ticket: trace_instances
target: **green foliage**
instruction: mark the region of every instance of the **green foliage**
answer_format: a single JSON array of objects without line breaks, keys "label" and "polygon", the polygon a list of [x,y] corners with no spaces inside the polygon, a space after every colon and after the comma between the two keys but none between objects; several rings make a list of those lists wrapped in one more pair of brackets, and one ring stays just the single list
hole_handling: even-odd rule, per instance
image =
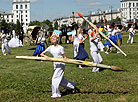
[{"label": "green foliage", "polygon": [[17,35],[20,35],[21,27],[22,27],[20,21],[18,19],[16,23],[15,30]]},{"label": "green foliage", "polygon": [[93,23],[96,24],[97,24],[97,21],[95,19]]},{"label": "green foliage", "polygon": [[66,28],[67,27],[64,23],[64,26],[62,23],[61,28]]},{"label": "green foliage", "polygon": [[8,26],[8,25],[4,19],[3,19],[0,24],[0,30],[5,29],[7,32]]},{"label": "green foliage", "polygon": [[[53,68],[53,64],[52,62],[28,60],[24,60],[16,59],[15,56],[32,56],[33,53],[36,47],[37,46],[27,46],[16,48],[11,48],[12,53],[11,55],[3,56],[1,50],[0,51],[0,102],[137,102],[138,100],[138,94],[137,96],[138,90],[138,68],[137,64],[138,54],[138,45],[137,41],[138,39],[138,35],[134,35],[134,44],[127,44],[126,42],[128,38],[128,36],[124,35],[126,36],[122,36],[123,40],[123,45],[122,43],[121,48],[128,56],[126,57],[120,53],[119,54],[115,53],[115,49],[113,47],[113,52],[108,55],[103,52],[99,52],[103,58],[103,64],[117,66],[127,70],[123,72],[119,72],[110,70],[104,70],[100,72],[96,73],[93,73],[91,67],[83,67],[83,69],[79,69],[76,65],[70,64],[66,64],[66,69],[64,75],[67,79],[77,83],[77,87],[80,88],[81,93],[63,95],[61,98],[53,99],[50,97],[52,92],[51,91],[51,81],[54,69]],[[61,45],[65,48],[66,56],[69,58],[73,58],[73,45],[71,44],[63,44]],[[92,59],[90,55],[90,51],[89,40],[87,39],[85,43],[85,48],[89,55],[90,59],[87,59],[87,61],[92,61]],[[61,93],[65,91],[65,89],[60,87]]]},{"label": "green foliage", "polygon": [[86,26],[87,24],[86,20],[83,20],[82,25],[82,26]]},{"label": "green foliage", "polygon": [[39,25],[42,24],[38,21],[31,21],[29,25],[30,26]]},{"label": "green foliage", "polygon": [[59,26],[57,21],[55,21],[54,25],[54,29],[57,29],[58,27]]}]

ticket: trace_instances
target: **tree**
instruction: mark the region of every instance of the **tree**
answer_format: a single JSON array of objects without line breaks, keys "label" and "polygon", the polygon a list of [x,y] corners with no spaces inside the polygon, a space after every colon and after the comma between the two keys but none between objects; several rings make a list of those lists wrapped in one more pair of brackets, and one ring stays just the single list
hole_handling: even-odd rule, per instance
[{"label": "tree", "polygon": [[86,24],[87,24],[85,20],[83,20],[82,25],[82,26],[86,26]]},{"label": "tree", "polygon": [[7,33],[8,27],[8,25],[4,19],[3,19],[0,24],[0,30],[4,29],[5,31],[5,33]]},{"label": "tree", "polygon": [[20,35],[21,27],[20,21],[18,19],[15,27],[15,30],[17,35]]},{"label": "tree", "polygon": [[95,19],[94,24],[97,24],[97,21]]},{"label": "tree", "polygon": [[29,25],[29,26],[40,25],[42,23],[40,22],[36,20],[37,21],[31,21]]},{"label": "tree", "polygon": [[61,28],[61,29],[64,28],[68,27],[64,24],[64,26],[62,23]]},{"label": "tree", "polygon": [[41,24],[47,24],[49,27],[48,31],[53,31],[53,27],[52,22],[49,21],[51,20],[46,19],[48,20],[44,20]]},{"label": "tree", "polygon": [[58,27],[59,26],[57,20],[54,24],[54,29],[57,29]]}]

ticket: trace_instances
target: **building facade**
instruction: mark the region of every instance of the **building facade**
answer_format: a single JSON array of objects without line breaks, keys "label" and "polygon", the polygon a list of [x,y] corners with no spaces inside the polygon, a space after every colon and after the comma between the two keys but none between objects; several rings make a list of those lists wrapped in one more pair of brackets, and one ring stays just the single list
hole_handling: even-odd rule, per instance
[{"label": "building facade", "polygon": [[122,22],[129,22],[130,21],[135,23],[138,19],[138,0],[121,0],[121,11],[122,15],[121,13],[122,17]]},{"label": "building facade", "polygon": [[3,19],[5,19],[7,23],[12,22],[16,24],[17,20],[19,20],[22,25],[22,26],[24,30],[25,33],[30,22],[30,0],[13,0],[12,5],[12,11],[10,12],[5,11],[7,12],[2,11],[4,12],[0,12],[1,15]]},{"label": "building facade", "polygon": [[[98,13],[93,13],[89,15],[84,16],[85,18],[91,20],[91,22],[97,21],[95,22],[100,22],[101,19],[105,20],[104,19],[104,18],[108,21],[110,21],[117,18],[117,17],[121,18],[121,11],[119,8],[118,10],[108,11],[102,12],[102,11]],[[72,17],[65,17],[63,18],[64,17],[56,19],[53,21],[53,23],[57,21],[59,25],[59,26],[64,25],[68,26],[71,25],[72,21],[73,23]],[[76,17],[74,17],[75,22],[79,24],[82,24],[83,23],[83,19],[79,17],[78,16],[76,13]]]}]

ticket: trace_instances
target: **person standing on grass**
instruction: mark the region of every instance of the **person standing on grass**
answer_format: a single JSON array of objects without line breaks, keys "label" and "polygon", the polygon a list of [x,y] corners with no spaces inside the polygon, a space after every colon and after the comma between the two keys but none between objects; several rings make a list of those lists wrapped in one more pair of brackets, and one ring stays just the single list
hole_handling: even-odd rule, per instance
[{"label": "person standing on grass", "polygon": [[74,30],[72,32],[73,45],[74,49],[74,57],[76,57],[78,53],[79,45],[80,41],[78,37],[77,29],[79,28],[75,27],[74,26]]},{"label": "person standing on grass", "polygon": [[2,52],[5,57],[6,55],[5,47],[7,50],[9,55],[10,53],[11,55],[11,51],[10,48],[8,44],[8,39],[7,41],[6,35],[4,30],[3,29],[0,35],[1,40],[2,38]]},{"label": "person standing on grass", "polygon": [[[90,28],[92,29],[90,34],[89,35],[90,48],[90,52],[92,59],[93,57],[93,62],[96,63],[100,64],[98,63],[102,63],[103,60],[98,50],[98,41],[97,32],[98,34],[97,30]],[[95,67],[93,67],[92,72],[99,72],[99,68]]]},{"label": "person standing on grass", "polygon": [[[50,97],[55,98],[61,97],[61,96],[59,88],[60,85],[66,88],[72,92],[73,93],[78,91],[79,90],[75,87],[76,83],[69,81],[66,79],[65,79],[63,75],[64,75],[65,67],[65,63],[59,62],[54,62],[54,73],[52,79],[52,96]],[[58,36],[55,34],[51,36],[50,39],[53,44],[54,45],[49,46],[45,51],[41,53],[41,56],[46,58],[49,59],[49,57],[45,55],[46,52],[47,54],[47,52],[51,54],[54,58],[66,58],[65,54],[64,49],[61,45],[58,45]]]},{"label": "person standing on grass", "polygon": [[45,44],[46,40],[44,32],[43,33],[41,30],[40,35],[38,38],[37,44],[38,44],[36,49],[35,50],[33,54],[33,56],[40,56],[40,55],[45,49]]},{"label": "person standing on grass", "polygon": [[[84,43],[87,38],[87,34],[86,36],[83,36],[83,30],[84,29],[80,28],[77,30],[77,34],[79,39],[79,44],[78,53],[76,57],[73,58],[77,60],[81,60],[85,61],[85,59],[89,59],[88,53],[85,51],[84,47]],[[79,64],[79,68],[82,68],[81,64],[80,66]]]},{"label": "person standing on grass", "polygon": [[132,24],[130,29],[129,27],[128,33],[129,31],[129,37],[127,41],[128,44],[131,39],[131,45],[133,42],[133,37],[135,33],[135,30]]}]

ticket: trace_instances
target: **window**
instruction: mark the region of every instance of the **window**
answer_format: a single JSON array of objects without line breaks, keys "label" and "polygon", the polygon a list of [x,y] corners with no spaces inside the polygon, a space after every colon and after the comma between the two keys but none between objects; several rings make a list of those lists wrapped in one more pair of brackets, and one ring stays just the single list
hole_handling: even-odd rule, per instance
[{"label": "window", "polygon": [[18,13],[18,11],[15,12]]},{"label": "window", "polygon": [[27,18],[26,21],[28,21]]},{"label": "window", "polygon": [[20,9],[23,9],[23,5],[22,6],[21,4]]},{"label": "window", "polygon": [[7,15],[7,18],[9,18],[9,15]]},{"label": "window", "polygon": [[26,12],[27,14],[27,11]]},{"label": "window", "polygon": [[27,15],[26,16],[27,18]]},{"label": "window", "polygon": [[16,9],[18,9],[18,5],[16,5]]},{"label": "window", "polygon": [[25,5],[25,9],[27,9],[27,5]]},{"label": "window", "polygon": [[136,4],[137,6],[138,8],[138,3]]},{"label": "window", "polygon": [[131,3],[129,3],[129,7],[131,7]]},{"label": "window", "polygon": [[18,14],[17,17],[18,19]]}]

